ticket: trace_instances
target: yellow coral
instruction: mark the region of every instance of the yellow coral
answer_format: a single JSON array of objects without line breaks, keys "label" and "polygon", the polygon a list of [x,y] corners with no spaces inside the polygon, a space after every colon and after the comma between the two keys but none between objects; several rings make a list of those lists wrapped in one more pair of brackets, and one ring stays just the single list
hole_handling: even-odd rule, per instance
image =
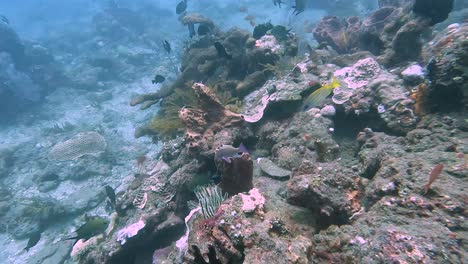
[{"label": "yellow coral", "polygon": [[156,134],[164,138],[174,138],[178,134],[183,131],[184,126],[183,122],[179,118],[179,110],[184,107],[199,108],[198,99],[192,89],[175,88],[174,93],[162,101],[160,110],[158,113],[149,124],[149,128]]},{"label": "yellow coral", "polygon": [[157,116],[152,120],[150,124],[150,128],[164,138],[171,138],[177,135],[178,132],[182,131],[182,130],[184,126],[181,120],[177,117],[163,117]]},{"label": "yellow coral", "polygon": [[219,86],[213,86],[216,87],[212,89],[220,100],[221,104],[229,110],[233,112],[239,113],[241,111],[242,107],[242,102],[239,98],[232,96],[232,93],[228,91],[220,91],[220,90]]}]

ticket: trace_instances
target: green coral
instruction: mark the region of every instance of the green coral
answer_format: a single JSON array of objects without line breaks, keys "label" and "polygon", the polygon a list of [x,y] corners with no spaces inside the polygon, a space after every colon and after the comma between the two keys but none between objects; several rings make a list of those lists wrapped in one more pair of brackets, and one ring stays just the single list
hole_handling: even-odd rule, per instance
[{"label": "green coral", "polygon": [[232,96],[232,93],[228,91],[221,91],[219,87],[220,86],[213,86],[216,88],[212,88],[212,89],[219,99],[222,105],[229,110],[237,113],[241,112],[242,106],[242,101],[237,97]]},{"label": "green coral", "polygon": [[[199,109],[200,107],[199,101],[194,91],[190,87],[193,83],[187,83],[181,88],[176,88],[173,93],[162,101],[160,109],[157,115],[150,122],[149,127],[153,133],[164,139],[169,139],[174,138],[183,131],[184,125],[179,116],[180,109],[184,107]],[[229,91],[222,91],[218,88],[214,88],[213,90],[220,100],[221,103],[228,109],[234,112],[240,112],[242,106],[242,102],[237,97],[233,97]]]},{"label": "green coral", "polygon": [[184,125],[180,119],[178,115],[181,108],[186,107],[195,108],[199,108],[198,98],[196,96],[193,90],[189,88],[190,84],[186,84],[187,87],[183,88],[176,88],[172,94],[166,98],[161,102],[161,107],[157,115],[153,119],[150,123],[149,127],[153,132],[163,138],[168,139],[173,138],[179,134],[183,131]]},{"label": "green coral", "polygon": [[166,138],[174,138],[183,128],[183,124],[181,120],[177,117],[177,118],[162,116],[157,115],[150,123],[150,128],[154,131],[158,133],[161,137]]}]

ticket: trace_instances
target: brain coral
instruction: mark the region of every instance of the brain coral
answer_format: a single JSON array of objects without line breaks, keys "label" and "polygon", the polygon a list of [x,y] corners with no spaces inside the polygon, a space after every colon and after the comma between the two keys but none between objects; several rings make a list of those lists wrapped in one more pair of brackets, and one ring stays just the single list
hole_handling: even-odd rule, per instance
[{"label": "brain coral", "polygon": [[56,144],[51,150],[49,154],[49,160],[59,161],[74,160],[82,156],[87,155],[96,155],[101,152],[104,151],[107,145],[105,139],[99,134],[95,132],[84,132],[76,135],[68,140]]}]

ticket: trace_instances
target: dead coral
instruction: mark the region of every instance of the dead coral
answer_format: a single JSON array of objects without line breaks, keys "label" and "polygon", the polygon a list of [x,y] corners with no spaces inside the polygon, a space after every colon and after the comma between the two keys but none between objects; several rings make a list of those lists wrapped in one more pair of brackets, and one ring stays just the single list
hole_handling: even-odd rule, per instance
[{"label": "dead coral", "polygon": [[138,96],[132,99],[130,103],[131,106],[135,106],[141,104],[140,110],[144,110],[155,104],[160,100],[172,94],[174,90],[175,86],[162,86],[156,93],[152,93],[141,95]]},{"label": "dead coral", "polygon": [[[243,122],[243,116],[235,113],[225,108],[215,93],[208,87],[200,83],[195,83],[192,88],[199,100],[200,109],[188,108],[184,108],[179,111],[179,116],[186,128],[185,137],[186,144],[189,149],[197,152],[197,153],[209,151],[213,151],[214,147],[215,135],[221,132],[224,128],[228,128],[234,126],[240,126]],[[222,144],[227,144],[232,143],[228,141]],[[225,137],[224,140],[229,140],[229,137]]]}]

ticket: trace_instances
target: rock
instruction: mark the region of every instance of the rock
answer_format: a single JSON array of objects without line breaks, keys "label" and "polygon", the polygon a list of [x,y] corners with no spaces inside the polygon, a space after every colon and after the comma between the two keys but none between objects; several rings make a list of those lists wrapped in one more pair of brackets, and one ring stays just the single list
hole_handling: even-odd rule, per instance
[{"label": "rock", "polygon": [[24,68],[25,64],[25,47],[17,34],[9,24],[2,21],[0,21],[0,35],[3,37],[0,41],[0,52],[6,52],[12,57],[14,64],[18,66],[18,68]]},{"label": "rock", "polygon": [[[342,167],[336,163],[325,163],[314,165],[309,162],[304,162],[293,174],[287,185],[288,190],[287,199],[289,203],[306,207],[310,209],[316,216],[318,220],[320,228],[325,228],[332,224],[345,224],[352,213],[360,210],[359,204],[352,205],[352,200],[347,198],[347,194],[352,194],[355,190],[353,182],[358,176],[350,170]],[[336,186],[340,186],[337,190]]]},{"label": "rock", "polygon": [[341,54],[349,52],[353,48],[357,46],[358,34],[362,21],[357,17],[348,17],[343,21],[336,16],[325,16],[314,29],[313,32],[314,38],[320,43],[326,43],[330,45],[334,50]]},{"label": "rock", "polygon": [[347,88],[354,89],[358,89],[362,87],[367,85],[367,84],[378,76],[381,70],[380,66],[377,61],[372,58],[366,58],[358,61],[351,67],[346,67],[341,69],[334,72],[334,77],[342,77],[344,82],[347,86]]},{"label": "rock", "polygon": [[338,158],[339,157],[340,151],[339,145],[335,142],[331,140],[323,139],[316,139],[314,143],[315,143],[316,152],[318,157],[317,156],[318,161],[323,162],[329,162],[334,160]]},{"label": "rock", "polygon": [[383,5],[385,6],[380,6],[380,8],[370,13],[363,21],[358,44],[360,49],[369,51],[376,56],[383,54],[386,48],[386,44],[388,41],[383,33],[386,26],[391,27],[397,23],[402,23],[398,20],[400,20],[403,12],[395,6],[389,5]]},{"label": "rock", "polygon": [[145,223],[141,220],[124,228],[118,231],[117,236],[117,241],[120,242],[121,245],[124,245],[127,241],[128,239],[133,237],[137,235],[139,231],[145,227]]},{"label": "rock", "polygon": [[391,49],[387,49],[385,54],[382,58],[382,62],[387,66],[392,65],[396,65],[401,62],[419,60],[421,56],[422,46],[421,34],[428,30],[429,24],[424,20],[414,19],[409,21],[400,28],[399,29],[394,36],[391,43]]},{"label": "rock", "polygon": [[[192,223],[188,242],[191,247],[185,255],[184,262],[191,264],[200,263],[201,259],[210,259],[210,263],[277,263],[281,264],[292,263],[307,263],[308,255],[312,247],[312,242],[304,236],[294,231],[277,234],[270,233],[271,223],[279,221],[288,228],[290,224],[286,221],[281,221],[275,216],[263,211],[260,206],[264,203],[267,207],[268,201],[261,192],[253,188],[248,195],[244,194],[236,195],[225,201],[218,210],[216,217],[204,220],[199,217]],[[241,209],[249,204],[247,211]]]},{"label": "rock", "polygon": [[414,0],[409,1],[407,0],[378,0],[378,6],[380,7],[389,6],[400,7],[409,4],[413,4]]},{"label": "rock", "polygon": [[[390,129],[394,132],[400,134],[404,134],[414,128],[419,120],[420,108],[421,103],[417,103],[410,94],[404,83],[400,77],[378,67],[378,74],[371,79],[367,79],[365,74],[362,81],[360,78],[344,79],[350,83],[361,87],[358,89],[349,89],[342,93],[341,88],[336,88],[332,99],[335,104],[340,102],[346,113],[352,113],[356,115],[368,114],[375,110],[386,125],[385,129]],[[344,68],[334,72],[339,76],[346,75],[349,69]],[[349,95],[349,90],[352,91],[352,96]],[[363,86],[360,86],[361,81]]]},{"label": "rock", "polygon": [[96,189],[84,188],[80,190],[76,190],[73,192],[68,192],[66,197],[61,200],[61,204],[66,208],[68,213],[73,214],[79,214],[89,210],[97,206],[101,202],[105,199],[105,193],[100,189]]},{"label": "rock", "polygon": [[405,69],[401,74],[403,79],[408,82],[411,83],[416,83],[414,84],[420,83],[424,80],[425,76],[423,69],[420,65],[416,64]]},{"label": "rock", "polygon": [[236,93],[237,93],[241,96],[243,96],[251,92],[256,88],[261,87],[264,83],[266,81],[266,77],[262,71],[258,71],[249,75],[241,82],[237,85],[236,89]]},{"label": "rock", "polygon": [[263,210],[265,202],[265,198],[264,197],[259,191],[257,188],[254,188],[249,191],[247,195],[245,194],[240,193],[239,195],[242,199],[243,204],[241,210],[246,214],[250,214],[255,212],[256,210],[259,214],[263,214]]},{"label": "rock", "polygon": [[45,264],[50,263],[64,263],[69,257],[70,248],[73,244],[73,241],[62,241],[62,243],[49,243],[49,246],[44,248],[37,253],[30,257],[28,260],[31,263]]},{"label": "rock", "polygon": [[38,186],[38,190],[41,192],[48,192],[55,189],[60,185],[60,181],[47,181],[42,183]]},{"label": "rock", "polygon": [[288,170],[286,170],[276,165],[274,162],[267,158],[257,158],[257,163],[263,172],[267,174],[267,175],[276,179],[288,179],[290,176],[292,172]]},{"label": "rock", "polygon": [[[5,232],[7,231],[17,239],[23,239],[55,223],[56,220],[61,219],[67,215],[66,207],[62,206],[59,201],[49,198],[44,198],[35,197],[31,198],[24,198],[19,201],[12,200],[11,204],[15,204],[15,206],[10,208],[7,214],[3,218],[2,225],[0,225],[0,231]],[[21,219],[21,221],[17,220]]]},{"label": "rock", "polygon": [[298,151],[297,147],[289,146],[285,145],[283,141],[280,143],[276,144],[272,149],[273,154],[276,156],[278,165],[287,169],[291,170],[296,167],[300,165],[302,160],[302,155]]},{"label": "rock", "polygon": [[[13,56],[6,52],[0,52],[0,83],[3,83],[0,87],[0,92],[2,95],[0,98],[0,115],[12,115],[22,110],[22,106],[29,105],[40,102],[42,98],[43,88],[36,84],[26,72],[20,71],[16,68]],[[2,42],[0,43],[0,51],[1,49]],[[0,35],[1,33],[1,24],[0,26]]]},{"label": "rock", "polygon": [[320,113],[322,116],[331,117],[335,116],[336,112],[335,106],[334,108],[332,105],[327,105],[323,107],[320,111]]},{"label": "rock", "polygon": [[443,111],[458,111],[466,109],[468,105],[468,84],[467,86],[468,75],[465,69],[468,65],[466,58],[467,54],[468,41],[465,36],[468,32],[468,24],[455,25],[444,30],[435,36],[434,41],[425,46],[424,54],[428,61],[427,70],[427,76],[430,81],[429,88],[429,103],[431,108]]},{"label": "rock", "polygon": [[167,247],[158,249],[154,251],[152,258],[152,264],[164,264],[167,262],[164,262],[172,251],[173,249],[172,245]]},{"label": "rock", "polygon": [[454,0],[416,0],[413,6],[413,12],[417,14],[426,18],[430,19],[432,25],[442,22],[446,19],[452,10],[453,6]]}]

